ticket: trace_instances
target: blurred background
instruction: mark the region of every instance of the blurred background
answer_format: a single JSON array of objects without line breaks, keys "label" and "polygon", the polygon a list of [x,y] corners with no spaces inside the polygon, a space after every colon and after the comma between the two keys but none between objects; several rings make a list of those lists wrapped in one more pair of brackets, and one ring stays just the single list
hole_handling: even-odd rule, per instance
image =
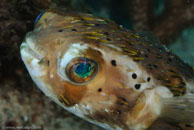
[{"label": "blurred background", "polygon": [[110,19],[123,26],[124,27],[137,32],[143,32],[150,34],[150,32],[160,39],[160,43],[165,45],[171,49],[171,51],[181,57],[181,59],[192,66],[194,66],[194,0],[1,0],[0,4],[0,130],[4,128],[2,126],[33,126],[37,129],[48,130],[98,130],[102,129],[83,120],[62,109],[45,96],[35,85],[28,74],[26,69],[21,60],[19,49],[21,43],[24,37],[27,32],[33,30],[34,21],[36,17],[41,11],[50,7],[57,6],[79,11],[85,12]]}]

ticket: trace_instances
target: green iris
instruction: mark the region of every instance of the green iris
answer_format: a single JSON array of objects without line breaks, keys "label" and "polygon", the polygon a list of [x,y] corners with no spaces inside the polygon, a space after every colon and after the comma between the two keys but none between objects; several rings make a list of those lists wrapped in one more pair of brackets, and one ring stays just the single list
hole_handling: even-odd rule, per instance
[{"label": "green iris", "polygon": [[79,77],[81,77],[85,78],[91,75],[92,73],[92,66],[88,63],[81,63],[76,67],[75,72]]},{"label": "green iris", "polygon": [[73,59],[72,59],[66,67],[66,73],[69,78],[72,82],[82,84],[82,83],[86,83],[93,79],[96,75],[98,71],[98,65],[94,60],[83,57],[78,57]]}]

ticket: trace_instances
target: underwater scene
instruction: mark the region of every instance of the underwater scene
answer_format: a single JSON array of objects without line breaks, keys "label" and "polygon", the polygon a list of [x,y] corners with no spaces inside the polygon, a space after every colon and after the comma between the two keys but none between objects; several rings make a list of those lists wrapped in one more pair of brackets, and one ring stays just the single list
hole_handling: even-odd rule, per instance
[{"label": "underwater scene", "polygon": [[194,0],[1,0],[0,5],[0,130],[105,130],[194,130]]}]

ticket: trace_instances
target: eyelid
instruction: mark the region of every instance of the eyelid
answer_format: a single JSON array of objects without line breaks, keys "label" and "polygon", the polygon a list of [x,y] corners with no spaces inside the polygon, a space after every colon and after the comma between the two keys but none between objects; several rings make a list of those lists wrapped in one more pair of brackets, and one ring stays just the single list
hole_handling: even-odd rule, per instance
[{"label": "eyelid", "polygon": [[36,18],[34,24],[34,26],[38,23],[42,16],[44,15],[45,11],[42,11]]}]

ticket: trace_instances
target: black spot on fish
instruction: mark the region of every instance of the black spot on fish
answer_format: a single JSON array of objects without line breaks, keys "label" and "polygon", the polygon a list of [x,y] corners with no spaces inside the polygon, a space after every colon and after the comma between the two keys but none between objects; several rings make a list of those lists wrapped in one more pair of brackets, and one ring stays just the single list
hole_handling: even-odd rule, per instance
[{"label": "black spot on fish", "polygon": [[158,66],[154,64],[153,65],[154,68],[158,68]]},{"label": "black spot on fish", "polygon": [[168,61],[171,62],[172,62],[172,60],[169,56]]},{"label": "black spot on fish", "polygon": [[104,32],[105,35],[109,35],[109,33],[108,32]]},{"label": "black spot on fish", "polygon": [[189,124],[185,124],[186,127],[193,127]]},{"label": "black spot on fish", "polygon": [[111,39],[107,38],[108,41],[111,41]]},{"label": "black spot on fish", "polygon": [[48,67],[50,65],[50,61],[48,59],[47,65],[48,63]]},{"label": "black spot on fish", "polygon": [[178,73],[174,71],[175,70],[169,69],[168,70],[168,71],[174,73]]},{"label": "black spot on fish", "polygon": [[82,18],[80,18],[81,21],[86,21]]},{"label": "black spot on fish", "polygon": [[151,51],[148,47],[147,50],[148,52],[152,52]]},{"label": "black spot on fish", "polygon": [[61,29],[59,30],[58,31],[58,32],[62,32],[65,31]]},{"label": "black spot on fish", "polygon": [[148,58],[148,55],[146,53],[145,57]]},{"label": "black spot on fish", "polygon": [[100,88],[99,87],[98,92],[102,92],[102,88]]},{"label": "black spot on fish", "polygon": [[76,29],[72,29],[73,33],[74,32],[78,31]]},{"label": "black spot on fish", "polygon": [[138,78],[137,77],[137,76],[134,72],[132,75],[133,80],[134,79]]},{"label": "black spot on fish", "polygon": [[113,66],[117,66],[116,63],[116,61],[114,60],[112,60],[111,63]]},{"label": "black spot on fish", "polygon": [[141,85],[142,84],[135,84],[135,88],[138,89],[140,89]]},{"label": "black spot on fish", "polygon": [[120,110],[116,110],[117,114],[119,114],[120,116],[121,112]]},{"label": "black spot on fish", "polygon": [[148,83],[151,79],[149,76],[147,79]]}]

